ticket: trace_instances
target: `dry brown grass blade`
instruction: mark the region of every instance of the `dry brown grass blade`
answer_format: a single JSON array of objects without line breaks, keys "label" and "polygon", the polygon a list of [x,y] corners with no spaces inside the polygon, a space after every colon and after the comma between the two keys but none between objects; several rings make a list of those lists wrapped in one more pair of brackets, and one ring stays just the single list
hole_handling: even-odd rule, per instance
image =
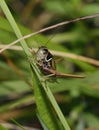
[{"label": "dry brown grass blade", "polygon": [[[99,67],[99,61],[92,58],[87,57],[75,54],[66,52],[63,52],[50,50],[52,54],[57,56],[66,57],[78,60],[89,63],[90,64],[94,65]],[[22,47],[18,46],[12,46],[9,48],[7,49],[13,50],[22,51],[23,50]],[[8,45],[0,45],[0,48],[4,48]],[[37,51],[37,49],[34,49],[34,51]]]},{"label": "dry brown grass blade", "polygon": [[93,18],[98,17],[99,17],[99,13],[98,13],[96,14],[95,14],[88,16],[83,17],[74,19],[72,20],[66,21],[53,25],[40,30],[33,33],[27,35],[19,39],[18,39],[15,41],[11,43],[4,48],[1,49],[0,52],[1,53],[12,46],[24,39],[26,39],[30,37],[45,31],[53,29],[67,24],[79,21]]}]

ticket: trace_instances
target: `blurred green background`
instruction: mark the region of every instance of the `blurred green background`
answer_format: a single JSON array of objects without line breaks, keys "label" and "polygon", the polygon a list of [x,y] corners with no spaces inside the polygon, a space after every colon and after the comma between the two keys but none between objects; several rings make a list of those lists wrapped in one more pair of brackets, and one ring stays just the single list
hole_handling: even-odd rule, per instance
[{"label": "blurred green background", "polygon": [[[86,63],[77,59],[70,58],[65,56],[61,62],[57,64],[57,70],[61,71],[65,73],[76,73],[86,75],[86,79],[57,79],[57,83],[49,83],[53,92],[58,103],[64,115],[68,120],[70,127],[74,130],[99,130],[99,68],[99,63],[95,65],[90,64],[86,62]],[[33,92],[31,88],[32,86],[30,67],[24,53],[21,49],[19,43],[13,48],[15,49],[4,51],[0,56],[0,121],[12,123],[11,119],[13,118],[19,123],[33,128],[42,129],[39,121],[36,115],[36,110],[35,99],[33,99]],[[99,13],[99,0],[37,0],[6,0],[8,6],[13,16],[18,24],[23,35],[29,34],[30,33],[60,22],[98,13]],[[88,19],[84,21],[77,22],[62,26],[42,33],[26,39],[27,43],[30,48],[36,48],[42,45],[47,45],[48,49],[55,50],[61,52],[68,52],[92,58],[97,60],[98,63],[99,57],[99,16],[98,18]],[[0,8],[0,48],[4,48],[4,45],[8,44],[17,39],[10,25],[4,15]],[[62,57],[55,56],[56,61]]]}]

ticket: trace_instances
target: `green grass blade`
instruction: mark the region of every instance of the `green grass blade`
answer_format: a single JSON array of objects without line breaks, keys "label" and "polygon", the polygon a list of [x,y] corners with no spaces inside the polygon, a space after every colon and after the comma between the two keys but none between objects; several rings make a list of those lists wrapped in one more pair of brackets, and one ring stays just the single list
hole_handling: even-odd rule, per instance
[{"label": "green grass blade", "polygon": [[[50,101],[52,105],[55,110],[55,111],[57,114],[57,115],[61,122],[65,130],[70,130],[70,128],[67,122],[66,121],[66,120],[63,115],[54,97],[50,89],[47,85],[47,83],[46,85],[43,78],[42,80],[42,77],[38,74],[37,69],[34,69],[34,74],[33,72],[34,77],[32,78],[36,78],[34,83],[36,83],[34,86],[38,84],[39,88],[38,88],[40,93],[42,93],[40,91],[42,91],[42,86],[45,91],[40,95],[45,96],[43,95],[45,92]],[[44,101],[46,98],[47,97],[43,97],[43,101],[46,102],[47,101]],[[33,68],[33,64],[31,64],[32,66]],[[40,102],[39,100],[38,103]],[[42,104],[37,104],[40,105]],[[38,96],[37,98],[39,98]],[[41,111],[42,113],[42,110]]]},{"label": "green grass blade", "polygon": [[60,127],[55,114],[54,113],[52,109],[52,107],[44,90],[43,88],[42,90],[42,85],[40,81],[36,75],[34,69],[32,75],[33,73],[33,80],[34,78],[33,82],[34,86],[34,91],[36,103],[38,112],[41,118],[41,119],[49,130],[56,130],[60,128],[58,127]]},{"label": "green grass blade", "polygon": [[2,125],[0,125],[0,130],[10,130],[6,128]]},{"label": "green grass blade", "polygon": [[23,130],[27,130],[25,128],[14,119],[11,119],[13,122]]},{"label": "green grass blade", "polygon": [[[21,38],[22,36],[22,35],[16,23],[9,10],[4,0],[2,1],[0,1],[0,5],[9,22],[11,25],[17,37],[17,38]],[[23,48],[25,52],[29,57],[31,54],[29,51],[26,43],[25,40],[23,40],[19,43],[21,43],[21,45]]]},{"label": "green grass blade", "polygon": [[[58,106],[55,100],[49,87],[46,87],[45,83],[43,81],[42,83],[42,78],[39,73],[39,71],[35,63],[32,62],[31,65],[32,65],[33,77],[34,84],[36,97],[36,101],[39,112],[41,117],[43,118],[45,124],[45,122],[48,124],[46,124],[51,130],[54,129],[52,130],[57,130],[59,127],[59,123],[57,119],[56,120],[57,115],[60,120],[60,122],[63,126],[65,130],[70,130],[70,128]],[[8,8],[5,2],[6,1],[0,1],[0,5],[5,14],[13,29],[17,37],[17,38],[21,38],[22,36],[22,35],[17,25]],[[25,52],[28,57],[32,57],[32,56],[25,41],[26,40],[22,40],[21,42],[21,46],[22,46]],[[56,116],[54,113],[52,107],[51,109],[51,105],[52,105],[56,114]],[[47,114],[42,113],[45,109],[46,113]],[[50,124],[48,123],[50,120]],[[40,103],[39,101],[40,99]]]}]

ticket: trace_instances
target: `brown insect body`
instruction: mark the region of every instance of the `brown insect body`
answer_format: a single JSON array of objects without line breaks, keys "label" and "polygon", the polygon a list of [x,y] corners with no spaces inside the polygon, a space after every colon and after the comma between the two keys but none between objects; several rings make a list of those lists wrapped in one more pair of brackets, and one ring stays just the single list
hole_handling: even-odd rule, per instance
[{"label": "brown insect body", "polygon": [[38,67],[39,67],[43,74],[48,75],[52,73],[45,70],[47,70],[47,69],[51,70],[55,70],[56,68],[55,63],[53,57],[53,56],[48,50],[45,46],[41,46],[41,48],[40,46],[36,54],[36,59]]},{"label": "brown insect body", "polygon": [[53,56],[48,50],[45,46],[41,46],[41,48],[40,46],[36,54],[36,59],[38,67],[39,67],[43,74],[48,75],[53,74],[53,76],[60,77],[75,78],[84,78],[84,76],[79,75],[67,74],[60,72],[56,71],[56,68],[54,58]]}]

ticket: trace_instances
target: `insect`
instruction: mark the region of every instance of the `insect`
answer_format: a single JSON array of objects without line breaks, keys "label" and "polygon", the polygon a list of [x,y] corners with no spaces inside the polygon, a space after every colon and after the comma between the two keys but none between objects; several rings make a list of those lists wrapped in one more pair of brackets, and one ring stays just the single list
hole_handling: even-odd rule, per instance
[{"label": "insect", "polygon": [[70,78],[68,77],[73,78],[84,78],[84,76],[80,75],[68,74],[60,72],[59,73],[56,69],[56,65],[55,62],[54,57],[47,48],[48,47],[42,46],[40,47],[39,47],[36,53],[36,61],[39,68],[43,74],[49,76],[63,77],[66,78],[64,77]]}]

